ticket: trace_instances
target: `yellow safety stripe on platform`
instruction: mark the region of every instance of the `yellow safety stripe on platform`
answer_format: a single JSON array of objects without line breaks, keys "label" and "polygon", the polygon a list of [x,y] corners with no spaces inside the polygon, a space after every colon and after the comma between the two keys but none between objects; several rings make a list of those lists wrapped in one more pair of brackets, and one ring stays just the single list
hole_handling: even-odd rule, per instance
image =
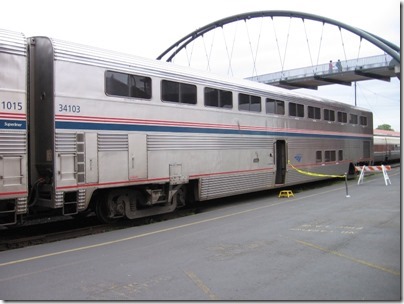
[{"label": "yellow safety stripe on platform", "polygon": [[298,169],[292,165],[290,161],[288,161],[288,164],[294,169],[298,172],[305,175],[318,177],[322,177],[339,178],[345,178],[345,175],[331,175],[318,173],[310,172],[299,169]]}]

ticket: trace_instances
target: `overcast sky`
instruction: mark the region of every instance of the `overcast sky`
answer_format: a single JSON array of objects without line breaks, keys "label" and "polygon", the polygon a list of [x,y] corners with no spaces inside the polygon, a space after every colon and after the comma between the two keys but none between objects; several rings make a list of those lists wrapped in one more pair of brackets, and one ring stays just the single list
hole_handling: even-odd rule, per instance
[{"label": "overcast sky", "polygon": [[[290,10],[315,14],[334,19],[377,35],[400,46],[400,18],[401,2],[397,0],[372,1],[352,0],[202,0],[108,0],[1,0],[0,28],[23,32],[28,36],[46,36],[104,48],[150,58],[155,58],[173,43],[194,30],[219,19],[241,13],[264,10]],[[391,125],[396,131],[400,131],[400,83],[395,77],[391,82],[377,81],[358,82],[357,93],[358,106],[372,110],[374,114],[374,127],[386,123]],[[318,91],[298,90],[302,93],[316,95],[348,103],[354,104],[354,87],[332,86],[319,87]]]}]

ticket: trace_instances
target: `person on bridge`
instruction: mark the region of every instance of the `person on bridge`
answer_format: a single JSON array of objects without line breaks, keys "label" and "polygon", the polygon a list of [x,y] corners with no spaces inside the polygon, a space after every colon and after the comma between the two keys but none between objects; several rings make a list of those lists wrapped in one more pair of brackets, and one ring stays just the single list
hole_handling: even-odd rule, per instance
[{"label": "person on bridge", "polygon": [[336,64],[336,66],[338,70],[338,72],[342,72],[342,65],[339,59],[338,60]]},{"label": "person on bridge", "polygon": [[330,60],[329,65],[329,73],[332,73],[333,71],[333,65],[332,60]]}]

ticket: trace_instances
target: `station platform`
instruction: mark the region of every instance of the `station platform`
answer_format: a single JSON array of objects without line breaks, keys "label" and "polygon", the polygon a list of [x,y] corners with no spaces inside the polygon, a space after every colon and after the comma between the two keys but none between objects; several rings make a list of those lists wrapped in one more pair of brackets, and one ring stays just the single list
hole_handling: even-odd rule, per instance
[{"label": "station platform", "polygon": [[393,168],[388,172],[391,183],[386,187],[382,174],[367,175],[359,186],[356,180],[348,181],[349,198],[343,181],[312,188],[298,186],[292,187],[293,197],[279,198],[276,190],[218,200],[208,203],[216,206],[204,212],[176,219],[89,236],[0,252],[0,299],[17,301],[34,300],[106,300],[110,301],[159,300],[193,300],[342,301],[398,301],[402,300],[401,287],[401,223],[400,168]]}]

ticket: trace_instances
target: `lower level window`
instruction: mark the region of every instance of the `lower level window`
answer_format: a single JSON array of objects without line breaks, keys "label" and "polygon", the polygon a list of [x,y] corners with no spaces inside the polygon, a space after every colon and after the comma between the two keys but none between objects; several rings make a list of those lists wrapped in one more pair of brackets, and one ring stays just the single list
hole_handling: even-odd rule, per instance
[{"label": "lower level window", "polygon": [[322,151],[316,151],[316,163],[321,163],[322,161]]},{"label": "lower level window", "polygon": [[342,161],[343,159],[343,150],[339,150],[338,153],[338,161]]},{"label": "lower level window", "polygon": [[325,162],[336,161],[336,151],[325,151]]}]

